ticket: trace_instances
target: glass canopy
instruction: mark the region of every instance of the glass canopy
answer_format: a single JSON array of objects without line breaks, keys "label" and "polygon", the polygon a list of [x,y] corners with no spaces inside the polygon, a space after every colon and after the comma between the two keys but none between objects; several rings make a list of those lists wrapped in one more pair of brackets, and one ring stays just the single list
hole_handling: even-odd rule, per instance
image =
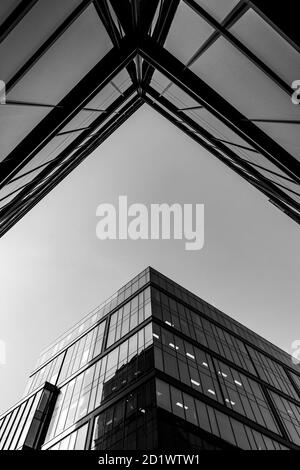
[{"label": "glass canopy", "polygon": [[271,9],[258,0],[95,0],[3,0],[0,7],[0,78],[6,85],[6,100],[0,104],[0,237],[110,135],[143,104],[147,103],[266,196],[268,200],[299,224],[300,220],[300,166],[299,143],[300,107],[292,103],[293,82],[300,79],[300,45],[295,35],[291,35],[287,16],[274,2]]}]

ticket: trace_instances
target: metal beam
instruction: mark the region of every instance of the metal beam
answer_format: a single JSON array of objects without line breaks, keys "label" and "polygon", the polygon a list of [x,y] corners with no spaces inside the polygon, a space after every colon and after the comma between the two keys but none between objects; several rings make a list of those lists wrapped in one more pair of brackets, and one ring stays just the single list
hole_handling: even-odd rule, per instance
[{"label": "metal beam", "polygon": [[[105,28],[111,40],[115,47],[119,48],[122,40],[121,34],[120,33],[112,18],[111,12],[107,3],[107,0],[94,0],[94,6],[97,12],[99,17]],[[133,83],[138,86],[137,74],[134,62],[131,62],[127,65],[126,69]],[[127,35],[133,35],[133,31],[127,30]]]},{"label": "metal beam", "polygon": [[207,150],[249,183],[257,188],[261,192],[274,204],[278,207],[297,223],[300,224],[300,216],[298,211],[288,208],[274,193],[274,191],[270,191],[267,184],[266,187],[261,180],[260,183],[253,177],[245,171],[240,168],[229,159],[225,158],[218,150],[211,146],[203,139],[196,134],[189,132],[188,128],[176,120],[171,115],[145,95],[143,97],[144,101],[163,116],[173,123],[177,127]]},{"label": "metal beam", "polygon": [[0,43],[4,41],[4,40],[23,18],[31,9],[36,4],[38,0],[22,0],[12,12],[4,21],[0,26]]},{"label": "metal beam", "polygon": [[247,0],[248,4],[268,23],[287,41],[300,53],[299,21],[300,13],[300,4],[296,1],[285,4],[281,2],[273,2],[262,0]]},{"label": "metal beam", "polygon": [[130,104],[125,112],[119,117],[117,119],[113,118],[105,127],[102,134],[90,145],[83,149],[80,149],[72,162],[66,162],[57,176],[56,174],[54,179],[50,181],[45,181],[45,185],[35,194],[28,201],[20,201],[18,205],[13,205],[10,211],[3,216],[4,223],[2,226],[0,218],[0,238],[19,220],[53,189],[61,181],[98,147],[119,127],[138,109],[142,106],[143,102],[139,97],[135,97]]},{"label": "metal beam", "polygon": [[100,19],[104,26],[112,41],[115,46],[120,47],[121,36],[111,16],[108,5],[107,4],[107,0],[94,0],[94,6],[98,14]]},{"label": "metal beam", "polygon": [[204,9],[197,3],[193,0],[182,0],[187,4],[208,23],[214,28],[236,48],[262,71],[275,83],[286,93],[290,96],[292,92],[291,84],[288,84],[280,77],[262,60],[258,57],[232,34],[224,27],[220,24]]},{"label": "metal beam", "polygon": [[[222,22],[221,25],[223,28],[228,29],[234,25],[249,8],[249,5],[244,1],[240,1],[226,17]],[[210,47],[221,37],[221,33],[218,31],[214,31],[208,38],[201,46],[187,63],[185,67],[188,67],[194,63],[206,50]]]},{"label": "metal beam", "polygon": [[[213,147],[222,152],[232,160],[255,178],[257,179],[263,184],[264,188],[268,189],[269,193],[292,206],[297,210],[300,210],[300,204],[276,186],[276,183],[272,182],[254,168],[246,161],[242,159],[230,149],[220,141],[216,141],[213,135],[187,116],[185,114],[184,118],[184,122],[205,139],[211,143]],[[178,112],[177,108],[165,98],[159,95],[159,93],[148,86],[145,91],[149,94],[159,103],[177,118],[182,119],[182,113]],[[177,121],[183,128],[185,126]],[[194,134],[193,132],[189,132],[189,134]]]},{"label": "metal beam", "polygon": [[33,129],[11,153],[6,157],[7,163],[2,170],[0,180],[0,188],[12,177],[46,145],[80,110],[133,59],[136,54],[136,45],[128,38],[122,39],[122,46],[118,49],[114,48],[104,56],[58,104],[59,108],[54,109]]},{"label": "metal beam", "polygon": [[70,26],[83,12],[93,0],[83,0],[75,9],[63,22],[51,35],[22,66],[11,79],[7,82],[6,87],[7,92],[11,91],[13,88],[21,79],[35,64],[48,50]]},{"label": "metal beam", "polygon": [[198,103],[204,107],[252,146],[261,153],[274,164],[298,182],[300,182],[300,164],[297,160],[253,123],[249,121],[233,106],[199,77],[188,69],[183,69],[181,62],[165,49],[160,46],[149,37],[144,39],[140,46],[139,51],[143,58],[156,68],[178,86]]},{"label": "metal beam", "polygon": [[298,125],[300,124],[300,120],[291,120],[273,119],[261,119],[263,118],[255,119],[249,118],[248,121],[255,122],[272,123],[287,124],[291,124]]},{"label": "metal beam", "polygon": [[250,152],[259,153],[258,151],[252,148],[248,147],[229,141],[222,139],[217,138],[215,137],[214,139],[224,143],[226,143],[233,146]]},{"label": "metal beam", "polygon": [[[165,42],[175,16],[177,10],[179,5],[180,0],[176,0],[170,1],[165,0],[162,4],[162,7],[155,26],[152,37],[159,43],[157,44],[163,45]],[[142,69],[143,82],[146,84],[150,84],[155,69],[148,64],[144,62]]]},{"label": "metal beam", "polygon": [[[107,113],[100,116],[91,123],[89,127],[73,140],[55,159],[49,161],[47,167],[32,180],[24,186],[24,190],[20,192],[16,198],[11,201],[10,205],[0,209],[0,218],[13,206],[17,206],[24,196],[33,189],[38,183],[44,179],[58,166],[75,150],[88,138],[93,131],[94,131],[111,116],[114,115],[115,120],[118,116],[115,115],[116,110],[125,103],[128,98],[135,92],[135,88],[132,86],[124,92],[124,96],[117,98],[107,109]],[[81,152],[85,149],[81,148]],[[19,176],[25,176],[23,174]]]}]

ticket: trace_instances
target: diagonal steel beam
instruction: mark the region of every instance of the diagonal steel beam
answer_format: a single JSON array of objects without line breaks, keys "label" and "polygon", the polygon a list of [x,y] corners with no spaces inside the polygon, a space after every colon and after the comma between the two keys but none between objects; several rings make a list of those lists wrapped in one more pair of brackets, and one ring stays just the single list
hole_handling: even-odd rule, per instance
[{"label": "diagonal steel beam", "polygon": [[167,109],[178,119],[183,119],[183,121],[207,141],[211,142],[212,146],[227,156],[255,178],[259,180],[270,193],[277,195],[280,199],[293,206],[296,210],[300,210],[300,204],[298,203],[291,197],[282,191],[274,184],[258,171],[229,148],[221,141],[216,141],[214,137],[211,133],[204,129],[192,119],[186,115],[183,116],[171,102],[162,96],[160,96],[158,92],[150,87],[147,87],[145,90],[150,96]]},{"label": "diagonal steel beam", "polygon": [[[162,4],[160,12],[155,26],[152,37],[161,45],[165,43],[167,36],[169,32],[176,13],[180,2],[180,0],[173,0],[172,2],[164,0]],[[144,62],[142,69],[143,82],[146,84],[150,84],[155,69],[148,64]]]},{"label": "diagonal steel beam", "polygon": [[12,12],[4,21],[0,26],[0,43],[4,40],[23,18],[34,6],[38,0],[22,0]]},{"label": "diagonal steel beam", "polygon": [[[221,23],[221,26],[226,29],[228,29],[234,25],[247,11],[249,9],[249,5],[244,1],[240,1],[226,17]],[[210,47],[221,37],[221,33],[218,31],[214,31],[208,38],[201,46],[187,63],[185,67],[189,67],[191,65]]]},{"label": "diagonal steel beam", "polygon": [[111,39],[114,45],[118,47],[120,46],[121,37],[119,31],[117,27],[112,19],[107,2],[107,0],[94,0],[93,4],[97,12],[99,17]]},{"label": "diagonal steel beam", "polygon": [[169,52],[160,46],[151,38],[146,37],[141,44],[139,50],[139,54],[148,62],[157,69],[190,96],[198,103],[204,107],[268,159],[295,180],[300,183],[300,164],[297,160],[253,123],[246,119],[244,115],[228,102],[218,93],[199,77],[188,69],[184,69],[182,63]]},{"label": "diagonal steel beam", "polygon": [[19,200],[18,204],[11,205],[10,210],[6,210],[5,213],[1,213],[0,222],[0,237],[1,237],[30,210],[61,181],[99,146],[138,109],[142,106],[143,102],[137,95],[124,108],[124,112],[116,119],[115,117],[108,122],[103,128],[101,134],[97,136],[92,143],[85,147],[78,150],[71,162],[67,162],[61,166],[58,174],[50,181],[45,181],[45,185],[37,190],[30,198],[29,200]]},{"label": "diagonal steel beam", "polygon": [[286,5],[281,2],[272,2],[260,0],[247,0],[248,4],[288,42],[300,53],[299,21],[300,11],[300,6],[299,2],[292,2]]},{"label": "diagonal steel beam", "polygon": [[190,132],[186,126],[181,123],[164,109],[164,108],[153,101],[146,95],[142,96],[146,103],[170,121],[177,127],[216,157],[234,171],[264,194],[269,200],[272,203],[278,207],[297,223],[300,224],[300,210],[294,209],[287,206],[278,196],[277,187],[274,191],[269,184],[265,184],[262,179],[259,181],[246,170],[244,170],[239,166],[238,161],[234,162],[224,156],[220,151],[209,144],[197,134]]},{"label": "diagonal steel beam", "polygon": [[[107,0],[94,0],[93,3],[98,15],[106,30],[114,46],[119,48],[121,43],[122,38],[120,33],[117,27],[114,22],[108,5]],[[130,62],[127,66],[126,69],[132,81],[137,88],[138,84],[136,69],[134,62]],[[133,35],[133,31],[128,31],[127,29],[127,34]]]},{"label": "diagonal steel beam", "polygon": [[194,0],[182,0],[187,4],[200,16],[206,21],[222,35],[227,40],[246,57],[254,64],[263,72],[286,93],[290,96],[292,92],[290,84],[288,84],[269,67],[268,67],[266,63],[258,57],[248,48],[232,34],[223,26],[217,21],[203,8]]},{"label": "diagonal steel beam", "polygon": [[35,64],[48,50],[59,38],[71,25],[84,11],[88,7],[92,0],[83,0],[67,18],[63,22],[50,36],[35,52],[22,66],[15,74],[6,84],[6,91],[9,92]]},{"label": "diagonal steel beam", "polygon": [[52,110],[22,141],[6,158],[7,164],[3,166],[0,178],[0,188],[24,166],[29,161],[33,158],[35,154],[44,147],[78,112],[133,59],[136,54],[136,47],[134,42],[129,38],[124,38],[119,49],[114,48],[104,56],[58,104],[59,107]]},{"label": "diagonal steel beam", "polygon": [[[28,192],[32,190],[38,183],[44,179],[57,167],[75,150],[80,147],[82,143],[86,139],[100,126],[112,116],[116,119],[120,117],[115,114],[118,108],[119,108],[131,97],[135,90],[134,86],[130,86],[124,93],[124,96],[117,98],[107,109],[107,113],[98,117],[91,123],[89,127],[78,136],[56,157],[48,162],[47,165],[42,165],[47,167],[28,183],[24,185],[24,189],[11,201],[10,205],[0,209],[0,217],[12,206],[16,206]],[[25,173],[21,174],[11,180],[8,184],[25,175]],[[106,124],[101,128],[100,132],[108,125]],[[124,108],[126,111],[128,104]],[[80,151],[84,150],[82,147]],[[98,132],[96,136],[98,138]],[[13,192],[19,191],[17,190]]]}]

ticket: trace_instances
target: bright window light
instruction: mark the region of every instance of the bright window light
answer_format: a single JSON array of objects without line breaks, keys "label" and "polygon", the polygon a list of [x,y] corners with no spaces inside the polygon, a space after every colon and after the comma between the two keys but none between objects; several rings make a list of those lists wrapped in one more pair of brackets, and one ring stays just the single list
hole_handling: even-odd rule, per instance
[{"label": "bright window light", "polygon": [[202,362],[202,364],[206,367],[208,367],[208,364],[206,362]]},{"label": "bright window light", "polygon": [[195,360],[195,356],[189,353],[186,353],[186,356],[194,360]]},{"label": "bright window light", "polygon": [[211,389],[208,389],[208,392],[213,395],[215,395],[215,391]]},{"label": "bright window light", "polygon": [[239,386],[242,386],[242,383],[236,380],[233,381]]},{"label": "bright window light", "polygon": [[228,377],[226,376],[228,375],[223,372],[222,371],[218,371],[218,374],[223,376],[224,378]]},{"label": "bright window light", "polygon": [[159,336],[157,334],[153,333],[153,337],[157,339],[159,339]]},{"label": "bright window light", "polygon": [[226,403],[230,403],[233,407],[235,404],[235,402],[227,398],[225,399]]},{"label": "bright window light", "polygon": [[184,408],[186,411],[188,408],[188,406],[181,404],[183,403],[178,402],[175,404],[181,408]]},{"label": "bright window light", "polygon": [[191,379],[191,383],[197,386],[201,386],[199,385],[201,384],[193,379]]},{"label": "bright window light", "polygon": [[169,346],[176,350],[180,349],[179,348],[179,347],[174,345],[173,343],[169,343]]}]

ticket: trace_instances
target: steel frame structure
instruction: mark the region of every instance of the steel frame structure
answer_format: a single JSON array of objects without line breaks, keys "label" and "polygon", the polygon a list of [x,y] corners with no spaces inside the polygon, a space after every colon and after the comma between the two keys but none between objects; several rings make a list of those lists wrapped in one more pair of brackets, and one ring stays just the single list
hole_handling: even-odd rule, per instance
[{"label": "steel frame structure", "polygon": [[[0,164],[0,202],[10,196],[10,201],[0,207],[0,237],[4,234],[38,202],[138,109],[145,103],[149,105],[216,157],[264,194],[275,205],[296,222],[300,224],[300,162],[259,127],[251,119],[247,118],[207,83],[188,68],[222,36],[286,94],[292,95],[292,87],[228,30],[251,8],[259,15],[299,53],[300,41],[293,31],[291,15],[283,15],[280,6],[259,0],[240,0],[220,23],[194,0],[82,0],[49,37],[7,82],[7,92],[11,91],[89,6],[93,6],[112,43],[112,48],[75,86],[60,102],[52,106],[41,103],[22,102],[6,103],[22,106],[49,106],[53,108],[6,157]],[[215,30],[185,65],[164,47],[178,9],[183,3]],[[160,93],[152,86],[152,78],[155,71],[159,72],[196,102],[199,109],[204,108],[244,141],[246,145],[216,137],[184,112],[192,108],[175,106],[164,91]],[[95,109],[95,119],[89,126],[63,131],[64,127],[82,110],[90,110],[88,103],[94,97],[124,69],[128,72],[132,84],[123,92],[119,91],[120,96],[106,109]],[[22,170],[53,138],[74,132],[74,140],[55,158],[28,171]],[[0,26],[0,45],[14,29],[39,1],[22,1]],[[1,198],[1,189],[25,176],[29,176],[38,168],[43,168],[33,179]],[[238,154],[237,149],[243,149],[262,156],[262,164],[250,161]],[[278,172],[264,166],[264,159],[271,163]],[[293,183],[295,190],[286,187],[285,182]]]}]

